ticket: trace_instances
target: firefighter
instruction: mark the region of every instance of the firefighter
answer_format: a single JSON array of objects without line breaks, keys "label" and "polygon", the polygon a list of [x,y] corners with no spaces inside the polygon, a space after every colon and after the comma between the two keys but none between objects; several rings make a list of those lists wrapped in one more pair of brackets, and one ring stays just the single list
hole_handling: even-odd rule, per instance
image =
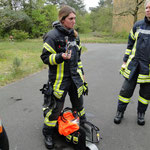
[{"label": "firefighter", "polygon": [[80,116],[81,123],[86,120],[85,111],[83,104],[83,94],[87,93],[88,87],[87,89],[87,84],[85,81],[84,73],[82,63],[80,58],[81,52],[81,46],[79,38],[77,32],[73,29],[76,21],[76,12],[72,7],[65,5],[60,10],[58,16],[60,20],[53,23],[53,29],[46,34],[43,39],[44,43],[43,50],[41,57],[42,61],[49,66],[49,73],[48,78],[49,76],[50,95],[51,103],[53,100],[54,104],[51,108],[51,104],[47,103],[43,108],[45,120],[44,121],[43,132],[45,144],[48,149],[52,149],[54,146],[54,141],[53,137],[54,133],[54,129],[57,124],[57,120],[63,108],[66,95],[69,95],[72,106],[72,108],[78,112]]},{"label": "firefighter", "polygon": [[117,111],[116,115],[114,119],[114,123],[119,124],[120,124],[124,115],[126,108],[129,103],[132,96],[137,83],[140,84],[140,88],[139,93],[137,111],[137,121],[138,125],[144,125],[145,123],[145,113],[148,107],[148,106],[150,99],[150,0],[146,0],[145,5],[145,18],[142,20],[136,22],[130,32],[128,42],[127,48],[123,59],[124,62],[120,71],[120,72],[125,78],[125,80],[120,91],[118,98],[118,104]]}]

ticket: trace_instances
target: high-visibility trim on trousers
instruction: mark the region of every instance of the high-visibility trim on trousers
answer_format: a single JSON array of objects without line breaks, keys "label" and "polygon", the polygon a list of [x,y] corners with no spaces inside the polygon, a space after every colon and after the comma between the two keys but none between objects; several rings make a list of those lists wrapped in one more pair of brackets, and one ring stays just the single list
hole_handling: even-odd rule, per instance
[{"label": "high-visibility trim on trousers", "polygon": [[126,98],[119,95],[119,98],[118,99],[123,102],[125,103],[129,103],[130,102],[130,98]]},{"label": "high-visibility trim on trousers", "polygon": [[139,96],[138,100],[143,104],[147,105],[148,103],[149,105],[150,100],[147,100],[140,96]]}]

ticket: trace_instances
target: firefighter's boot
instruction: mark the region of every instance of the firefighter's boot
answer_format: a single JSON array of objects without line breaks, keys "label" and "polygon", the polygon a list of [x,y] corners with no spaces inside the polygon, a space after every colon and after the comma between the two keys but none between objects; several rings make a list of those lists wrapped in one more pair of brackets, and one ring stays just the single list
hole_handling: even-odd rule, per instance
[{"label": "firefighter's boot", "polygon": [[54,148],[54,141],[53,136],[54,128],[53,127],[49,127],[44,124],[43,131],[45,145],[47,149],[51,149]]},{"label": "firefighter's boot", "polygon": [[116,124],[120,124],[124,114],[124,112],[117,111],[116,115],[114,119],[114,123]]},{"label": "firefighter's boot", "polygon": [[45,135],[44,143],[45,141],[45,145],[47,149],[53,149],[54,147],[53,137],[51,135],[47,135],[46,137]]},{"label": "firefighter's boot", "polygon": [[80,119],[80,125],[83,126],[85,125],[83,124],[87,121],[86,116],[85,114],[81,116]]},{"label": "firefighter's boot", "polygon": [[138,112],[137,117],[137,121],[138,125],[139,125],[143,126],[145,123],[145,118],[144,120],[145,114],[145,113]]}]

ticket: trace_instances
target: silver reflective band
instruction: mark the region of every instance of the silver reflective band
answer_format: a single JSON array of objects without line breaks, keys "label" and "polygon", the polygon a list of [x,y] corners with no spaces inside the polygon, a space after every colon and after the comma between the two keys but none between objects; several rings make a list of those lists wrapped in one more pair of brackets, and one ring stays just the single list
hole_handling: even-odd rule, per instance
[{"label": "silver reflective band", "polygon": [[150,30],[137,29],[137,32],[145,34],[150,34]]},{"label": "silver reflective band", "polygon": [[76,41],[71,41],[73,42],[68,41],[68,45],[71,46],[75,46],[76,44],[77,46]]}]

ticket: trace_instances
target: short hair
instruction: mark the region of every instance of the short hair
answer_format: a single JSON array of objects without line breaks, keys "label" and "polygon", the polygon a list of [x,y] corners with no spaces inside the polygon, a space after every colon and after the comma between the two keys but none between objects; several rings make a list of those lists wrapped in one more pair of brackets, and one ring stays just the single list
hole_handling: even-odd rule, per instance
[{"label": "short hair", "polygon": [[146,0],[144,6],[146,9],[146,5],[150,2],[150,0]]},{"label": "short hair", "polygon": [[75,9],[67,5],[64,5],[60,10],[58,15],[59,19],[60,22],[66,18],[68,16],[69,16],[70,13],[72,13],[76,14]]}]

